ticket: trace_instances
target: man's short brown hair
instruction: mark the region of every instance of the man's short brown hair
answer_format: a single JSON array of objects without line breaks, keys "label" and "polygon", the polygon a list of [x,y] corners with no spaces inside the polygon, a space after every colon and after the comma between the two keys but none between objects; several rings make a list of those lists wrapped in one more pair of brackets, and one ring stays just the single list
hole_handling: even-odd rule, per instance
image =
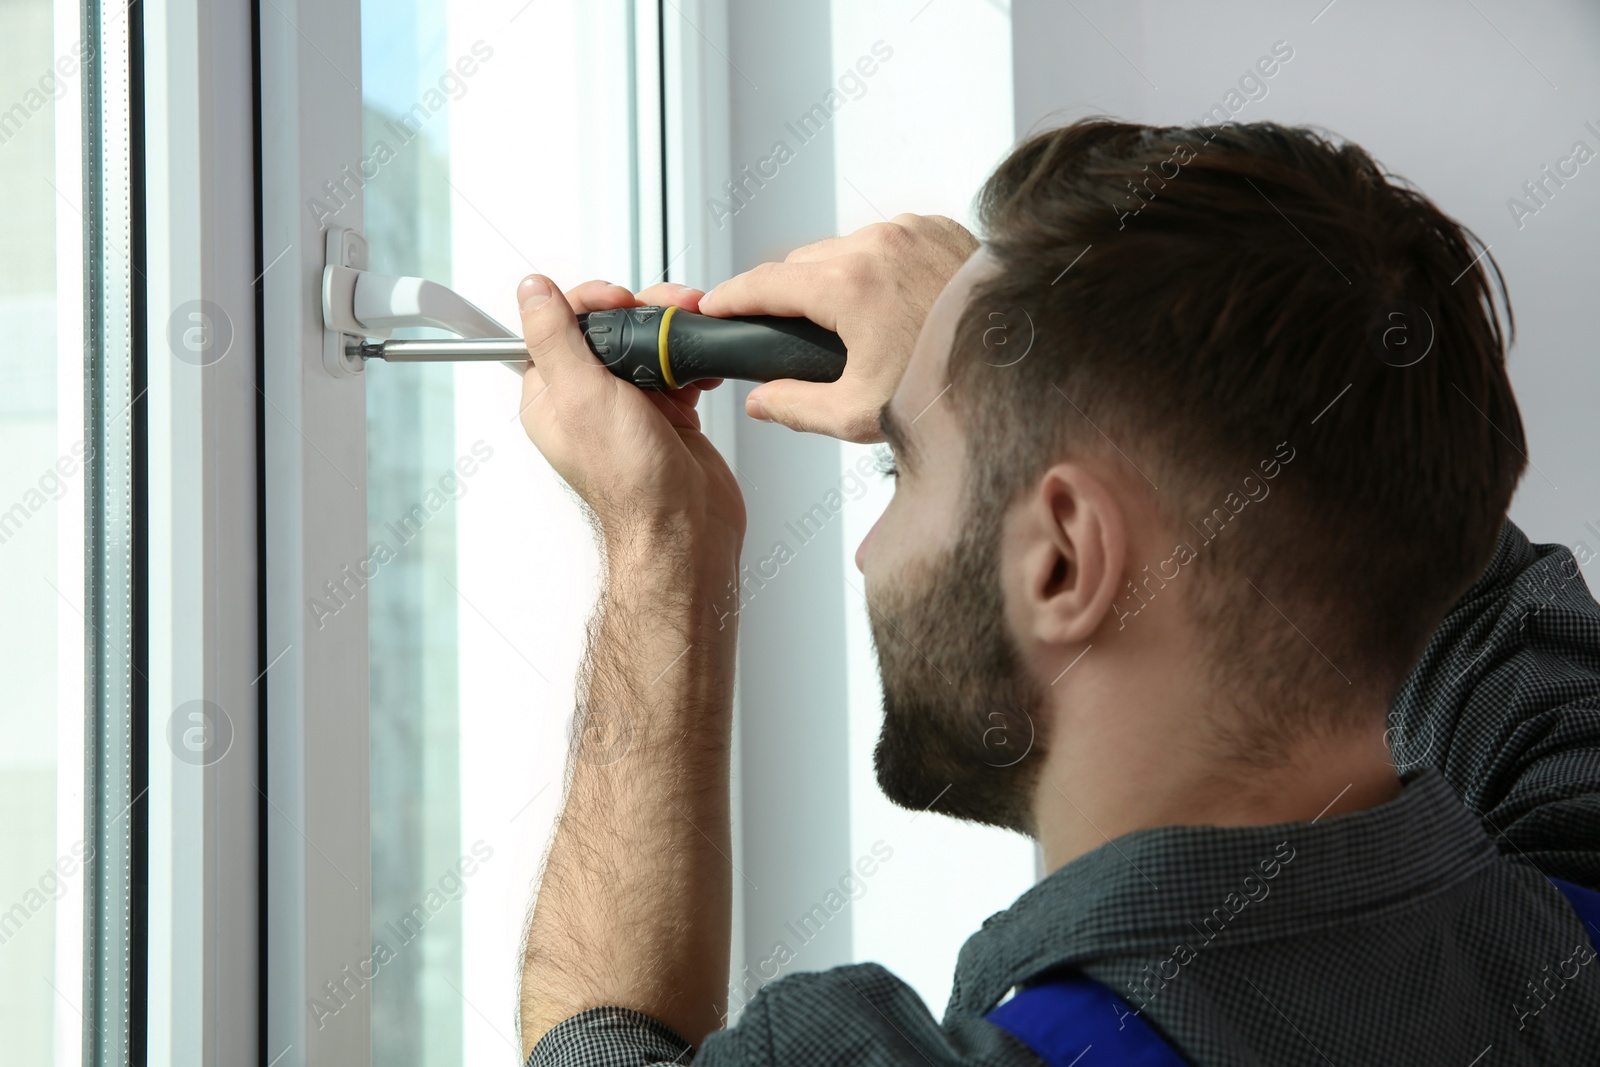
[{"label": "man's short brown hair", "polygon": [[1013,150],[978,195],[981,234],[1000,271],[974,287],[950,356],[951,399],[968,429],[974,520],[1001,513],[1053,463],[1075,455],[1124,456],[1144,477],[1190,559],[1129,560],[1136,580],[1116,609],[1124,626],[1144,603],[1177,592],[1206,636],[1219,685],[1287,731],[1307,724],[1303,714],[1391,698],[1442,615],[1487,564],[1525,461],[1524,432],[1503,359],[1513,322],[1500,273],[1478,238],[1378,165],[1363,149],[1304,128],[1265,123],[1189,128],[1144,126],[1093,118],[1037,135]]}]

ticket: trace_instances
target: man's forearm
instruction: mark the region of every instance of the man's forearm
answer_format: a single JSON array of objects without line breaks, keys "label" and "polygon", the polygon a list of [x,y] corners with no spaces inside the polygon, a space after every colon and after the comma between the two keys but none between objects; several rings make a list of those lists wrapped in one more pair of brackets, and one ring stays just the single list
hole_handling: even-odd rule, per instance
[{"label": "man's forearm", "polygon": [[542,880],[528,938],[522,986],[523,1056],[555,1023],[592,1006],[622,1006],[652,1015],[696,1044],[718,1026],[726,995],[731,914],[731,855],[728,778],[736,630],[719,619],[713,603],[737,577],[739,545],[724,535],[707,544],[683,531],[661,530],[608,544],[605,585],[579,690],[579,728],[567,799]]}]

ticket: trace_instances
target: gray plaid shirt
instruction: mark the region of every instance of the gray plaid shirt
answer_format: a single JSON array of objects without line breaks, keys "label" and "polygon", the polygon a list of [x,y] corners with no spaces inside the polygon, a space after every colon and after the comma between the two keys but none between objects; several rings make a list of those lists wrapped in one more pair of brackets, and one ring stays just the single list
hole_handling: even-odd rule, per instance
[{"label": "gray plaid shirt", "polygon": [[[1440,626],[1392,707],[1389,741],[1406,786],[1394,803],[1310,823],[1244,827],[1166,827],[1130,833],[1064,865],[985,923],[962,948],[944,1020],[936,1021],[911,988],[876,963],[787,976],[762,988],[734,1027],[709,1036],[698,1052],[657,1020],[623,1008],[592,1008],[559,1024],[534,1047],[529,1066],[599,1067],[841,1064],[1040,1065],[1026,1046],[982,1018],[1012,989],[1067,967],[1105,983],[1195,1065],[1251,1065],[1407,1063],[1471,1065],[1600,1063],[1600,969],[1584,926],[1544,874],[1600,888],[1600,612],[1567,548],[1533,545],[1507,521],[1495,559]],[[1575,967],[1577,976],[1560,983],[1550,976]]]}]

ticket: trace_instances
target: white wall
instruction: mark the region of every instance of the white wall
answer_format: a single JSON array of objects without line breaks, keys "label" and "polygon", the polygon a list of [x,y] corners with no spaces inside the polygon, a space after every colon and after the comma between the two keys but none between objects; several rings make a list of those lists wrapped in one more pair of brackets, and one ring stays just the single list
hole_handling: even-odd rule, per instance
[{"label": "white wall", "polygon": [[[1242,0],[1194,5],[1172,0],[1015,0],[1016,126],[1023,133],[1100,111],[1135,122],[1190,123],[1223,98],[1252,63],[1281,39],[1295,54],[1267,83],[1267,96],[1244,105],[1235,118],[1320,125],[1357,142],[1485,239],[1504,272],[1519,332],[1509,362],[1528,437],[1530,463],[1511,512],[1534,540],[1586,545],[1600,554],[1600,361],[1594,358],[1593,304],[1600,243],[1600,160],[1585,165],[1532,216],[1516,222],[1507,201],[1581,141],[1600,154],[1600,7],[1582,0],[1543,0],[1539,2],[1415,0],[1312,0],[1288,4]],[[1600,559],[1585,568],[1591,589],[1600,584]]]}]

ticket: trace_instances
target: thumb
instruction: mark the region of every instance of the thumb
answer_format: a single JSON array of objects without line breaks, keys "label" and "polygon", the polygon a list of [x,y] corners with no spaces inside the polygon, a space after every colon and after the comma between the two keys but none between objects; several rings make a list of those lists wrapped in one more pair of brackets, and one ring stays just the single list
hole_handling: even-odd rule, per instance
[{"label": "thumb", "polygon": [[591,371],[601,365],[586,343],[574,313],[566,298],[548,277],[535,274],[524,278],[517,290],[524,339],[528,349],[530,362],[547,385],[565,389],[585,388],[589,382],[598,381]]},{"label": "thumb", "polygon": [[807,382],[794,379],[783,379],[763,384],[751,391],[746,400],[746,411],[751,417],[781,424],[795,431],[831,433],[825,423],[828,417],[826,398],[832,383]]}]

